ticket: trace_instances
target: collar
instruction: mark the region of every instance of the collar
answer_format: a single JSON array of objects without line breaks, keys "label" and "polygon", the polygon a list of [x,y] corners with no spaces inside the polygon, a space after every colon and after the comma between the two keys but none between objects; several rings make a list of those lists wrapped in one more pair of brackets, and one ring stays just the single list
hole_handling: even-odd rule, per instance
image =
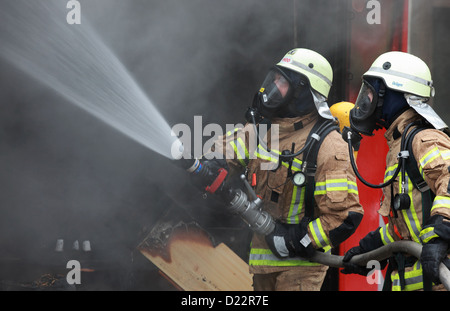
[{"label": "collar", "polygon": [[318,115],[316,111],[311,113],[304,116],[291,118],[273,118],[272,120],[272,124],[278,124],[280,133],[285,132],[293,132],[305,127],[309,124],[314,122],[318,119]]},{"label": "collar", "polygon": [[395,140],[400,137],[403,133],[406,126],[410,123],[418,119],[420,119],[420,115],[413,109],[411,108],[400,114],[400,116],[394,120],[390,126],[386,131],[384,135],[388,142],[389,143]]}]

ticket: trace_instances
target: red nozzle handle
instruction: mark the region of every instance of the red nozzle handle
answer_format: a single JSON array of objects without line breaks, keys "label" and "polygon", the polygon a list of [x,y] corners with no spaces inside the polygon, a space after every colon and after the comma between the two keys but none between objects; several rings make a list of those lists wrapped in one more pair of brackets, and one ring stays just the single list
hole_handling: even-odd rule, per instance
[{"label": "red nozzle handle", "polygon": [[207,186],[205,190],[210,193],[215,193],[220,186],[222,184],[228,173],[227,169],[221,168],[218,171],[219,173],[215,180],[214,181],[210,186]]}]

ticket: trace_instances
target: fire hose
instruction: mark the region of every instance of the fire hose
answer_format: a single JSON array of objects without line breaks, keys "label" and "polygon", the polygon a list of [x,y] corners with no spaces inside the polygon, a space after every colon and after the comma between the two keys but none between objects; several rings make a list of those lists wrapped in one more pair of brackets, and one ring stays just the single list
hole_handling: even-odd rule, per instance
[{"label": "fire hose", "polygon": [[[349,262],[362,266],[366,266],[369,261],[374,260],[381,261],[390,257],[396,253],[405,253],[413,256],[419,259],[422,251],[422,245],[412,241],[397,241],[384,246],[372,251],[359,255],[355,255]],[[309,259],[310,261],[336,268],[344,267],[343,256],[331,255],[320,252],[316,252],[314,256]],[[442,262],[439,267],[440,280],[446,289],[450,291],[450,271]]]}]

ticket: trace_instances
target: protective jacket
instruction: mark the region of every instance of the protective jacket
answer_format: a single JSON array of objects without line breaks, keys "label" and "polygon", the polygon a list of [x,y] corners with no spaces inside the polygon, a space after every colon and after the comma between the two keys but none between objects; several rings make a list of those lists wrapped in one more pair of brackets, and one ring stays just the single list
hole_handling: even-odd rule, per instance
[{"label": "protective jacket", "polygon": [[[339,132],[335,130],[325,137],[318,152],[314,196],[314,216],[308,224],[308,234],[315,248],[327,250],[336,246],[351,235],[356,229],[362,218],[363,210],[359,202],[356,178],[350,164],[347,144],[343,141]],[[300,154],[292,163],[282,162],[276,171],[263,167],[272,161],[276,168],[279,162],[260,144],[255,144],[255,133],[253,124],[248,124],[243,128],[227,133],[223,146],[228,165],[232,169],[239,172],[245,171],[248,181],[253,187],[257,195],[264,199],[264,208],[275,219],[288,224],[298,224],[305,215],[305,187],[295,186],[289,177],[289,171],[295,172],[300,170],[304,154]],[[270,149],[279,154],[284,150],[292,150],[293,144],[296,152],[303,147],[311,130],[318,119],[317,111],[305,116],[293,118],[277,118],[272,120],[272,126],[263,140],[268,142],[267,147],[271,148],[272,131],[278,125],[279,133],[279,150]],[[250,252],[249,261],[251,273],[268,273],[282,271],[294,266],[320,266],[299,257],[280,259],[271,252],[263,236],[254,233]]]},{"label": "protective jacket", "polygon": [[[416,134],[412,142],[412,151],[417,162],[420,173],[435,196],[431,208],[430,216],[441,215],[450,219],[450,176],[449,172],[450,162],[450,139],[444,132],[434,129],[425,129]],[[383,187],[383,201],[378,214],[388,218],[388,223],[379,229],[382,242],[386,244],[403,239],[422,243],[420,234],[423,227],[423,208],[422,193],[414,187],[407,173],[405,180],[406,189],[411,201],[410,208],[399,210],[394,214],[393,203],[394,196],[401,191],[402,175],[399,174],[391,186]],[[393,175],[398,163],[397,155],[400,151],[401,137],[407,125],[422,117],[411,108],[400,115],[393,123],[385,133],[389,149],[386,159],[385,181],[389,180]],[[418,261],[405,270],[406,289],[413,290],[422,288],[422,273],[420,263]],[[394,272],[391,277],[393,282],[392,290],[400,290],[398,273]]]}]

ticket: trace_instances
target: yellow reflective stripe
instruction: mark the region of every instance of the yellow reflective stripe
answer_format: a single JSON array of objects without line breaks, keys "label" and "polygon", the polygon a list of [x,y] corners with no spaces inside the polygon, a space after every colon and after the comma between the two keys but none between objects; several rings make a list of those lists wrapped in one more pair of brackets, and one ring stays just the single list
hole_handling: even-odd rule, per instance
[{"label": "yellow reflective stripe", "polygon": [[[279,159],[278,155],[276,157],[270,152],[266,150],[260,145],[258,145],[258,148],[254,153],[255,156],[261,159],[269,161],[276,163],[278,163]],[[301,169],[302,161],[296,158],[294,158],[291,167],[292,171],[300,171]],[[273,149],[271,151],[276,154],[281,155],[281,152],[277,150]],[[282,165],[289,169],[289,163],[285,162],[282,162]]]},{"label": "yellow reflective stripe", "polygon": [[326,194],[326,182],[316,182],[315,187],[314,195],[321,195]]},{"label": "yellow reflective stripe", "polygon": [[[274,157],[273,154],[272,154],[264,149],[261,145],[258,145],[258,148],[255,150],[254,155],[261,159],[269,161],[276,163],[278,163],[279,157]],[[275,150],[271,150],[274,152],[280,154],[280,152]]]},{"label": "yellow reflective stripe", "polygon": [[395,171],[398,165],[399,164],[395,164],[395,165],[388,167],[385,172],[384,181],[385,182],[391,179],[394,174]]},{"label": "yellow reflective stripe", "polygon": [[394,242],[394,241],[393,237],[389,234],[388,229],[388,225],[390,224],[385,224],[387,225],[382,227],[378,230],[380,230],[380,234],[383,244],[386,245]]},{"label": "yellow reflective stripe", "polygon": [[431,240],[435,238],[440,237],[435,233],[434,228],[435,227],[429,227],[424,229],[423,229],[420,234],[420,238],[423,244],[425,244],[429,242]]},{"label": "yellow reflective stripe", "polygon": [[450,208],[450,198],[445,196],[436,196],[433,202],[433,205],[431,211],[435,210],[434,209],[443,207],[446,208]]},{"label": "yellow reflective stripe", "polygon": [[[416,262],[413,267],[413,270],[405,272],[405,286],[404,291],[412,291],[419,290],[423,288],[423,279],[422,268],[419,262]],[[400,278],[398,272],[396,272],[391,274],[392,286],[392,291],[401,291]]]},{"label": "yellow reflective stripe", "polygon": [[[401,210],[405,222],[407,226],[411,236],[414,241],[420,243],[419,237],[421,229],[421,225],[418,216],[414,207],[414,203],[412,193],[413,195],[413,184],[409,178],[407,173],[406,175],[405,181],[405,185],[408,194],[410,198],[410,207],[407,209]],[[399,179],[399,186],[401,189],[402,178],[400,174]],[[399,191],[400,193],[400,188]]]},{"label": "yellow reflective stripe", "polygon": [[292,197],[289,211],[287,219],[287,223],[292,224],[296,224],[300,222],[299,218],[299,214],[301,213],[304,202],[305,194],[305,190],[304,192],[305,187],[298,187],[294,185]]},{"label": "yellow reflective stripe", "polygon": [[[244,142],[241,138],[238,138],[238,139],[231,142],[230,143],[230,144],[233,148],[234,151],[237,156],[237,159],[240,161],[241,165],[246,166],[246,164],[245,160],[249,159],[249,154]],[[237,141],[237,145],[236,143]]]},{"label": "yellow reflective stripe", "polygon": [[450,158],[450,150],[443,150],[445,151],[441,151],[441,155],[444,160],[449,160]]},{"label": "yellow reflective stripe", "polygon": [[328,180],[324,182],[317,182],[315,188],[314,195],[322,195],[332,191],[348,191],[348,193],[353,193],[358,194],[358,192],[357,183],[344,178],[342,179],[334,179]]},{"label": "yellow reflective stripe", "polygon": [[[300,171],[301,169],[302,161],[299,160],[295,158],[294,157],[293,162],[291,166],[291,170],[294,171]],[[286,167],[287,168],[289,168],[289,163],[283,162],[282,161],[282,165]]]},{"label": "yellow reflective stripe", "polygon": [[419,162],[420,164],[420,165],[419,169],[421,174],[423,175],[423,169],[427,164],[431,162],[442,154],[440,152],[438,148],[439,147],[435,147],[422,157]]},{"label": "yellow reflective stripe", "polygon": [[359,194],[358,190],[357,183],[352,181],[348,181],[348,193],[350,193]]},{"label": "yellow reflective stripe", "polygon": [[232,131],[228,131],[226,134],[226,136],[230,136],[237,132],[239,129],[242,129],[238,127],[239,128],[236,128]]},{"label": "yellow reflective stripe", "polygon": [[309,223],[308,227],[309,227],[311,233],[316,244],[319,248],[322,248],[330,244],[328,238],[323,229],[321,222],[319,218],[317,218]]},{"label": "yellow reflective stripe", "polygon": [[256,266],[318,266],[321,264],[311,262],[300,257],[286,258],[281,259],[277,257],[268,249],[257,248],[253,248],[250,250],[249,261],[249,265]]}]

